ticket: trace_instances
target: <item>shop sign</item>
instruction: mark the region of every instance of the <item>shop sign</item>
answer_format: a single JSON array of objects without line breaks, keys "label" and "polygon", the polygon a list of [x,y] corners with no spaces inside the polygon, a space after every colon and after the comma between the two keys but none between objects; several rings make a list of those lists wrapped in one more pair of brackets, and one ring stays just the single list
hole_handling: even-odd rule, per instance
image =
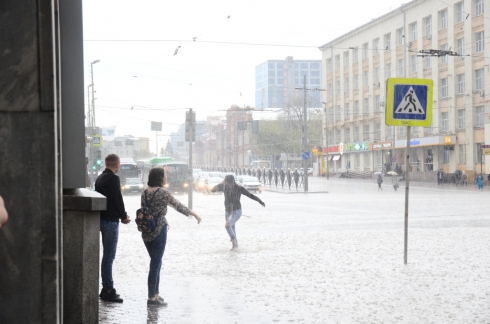
[{"label": "shop sign", "polygon": [[344,152],[344,144],[341,142],[338,147],[338,152],[342,155]]},{"label": "shop sign", "polygon": [[370,149],[375,150],[384,150],[391,149],[392,147],[392,143],[390,142],[380,142],[378,143],[373,143],[371,144],[372,148]]},{"label": "shop sign", "polygon": [[336,145],[334,146],[329,146],[328,148],[328,152],[330,153],[334,152],[338,152],[338,146]]},{"label": "shop sign", "polygon": [[353,143],[345,144],[344,147],[344,151],[346,152],[365,151],[369,151],[370,149],[370,142],[362,142],[358,143]]}]

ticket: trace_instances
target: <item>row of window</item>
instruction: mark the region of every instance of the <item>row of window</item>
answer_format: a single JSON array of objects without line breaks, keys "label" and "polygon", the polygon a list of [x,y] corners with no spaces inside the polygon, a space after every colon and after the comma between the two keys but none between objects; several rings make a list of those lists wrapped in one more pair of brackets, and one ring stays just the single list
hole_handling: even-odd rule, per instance
[{"label": "row of window", "polygon": [[[353,127],[353,142],[376,140],[381,140],[381,124],[377,122],[373,133],[371,133],[370,125],[362,125],[362,132],[363,136],[361,140],[361,126],[357,126]],[[477,106],[475,109],[476,114],[474,122],[474,126],[479,128],[484,127],[485,111],[484,106]],[[458,130],[464,130],[466,127],[466,109],[457,109],[457,118],[456,125]],[[441,112],[440,124],[441,132],[449,132],[449,112]],[[329,130],[330,141],[335,143],[342,142],[341,137],[342,133],[342,129],[335,129],[335,138],[333,130]],[[347,143],[351,142],[351,129],[347,127],[343,129],[344,131],[344,135],[343,142]],[[406,127],[398,127],[398,136],[402,137],[406,136]],[[392,127],[386,127],[386,139],[392,138]],[[428,133],[433,133],[433,127],[432,125],[426,129]],[[329,115],[333,114],[332,108],[329,111]],[[354,116],[360,114],[354,110]],[[414,136],[418,130],[418,129],[414,128]],[[347,105],[346,110],[346,115],[349,114]],[[339,112],[340,108],[336,111]]]},{"label": "row of window", "polygon": [[[304,62],[306,63],[295,63],[295,69],[309,69],[307,68],[314,69],[319,69],[321,68],[320,63],[308,63]],[[273,62],[269,62],[268,64],[268,68],[271,69],[283,70],[284,64],[286,63],[282,62],[277,63]]]}]

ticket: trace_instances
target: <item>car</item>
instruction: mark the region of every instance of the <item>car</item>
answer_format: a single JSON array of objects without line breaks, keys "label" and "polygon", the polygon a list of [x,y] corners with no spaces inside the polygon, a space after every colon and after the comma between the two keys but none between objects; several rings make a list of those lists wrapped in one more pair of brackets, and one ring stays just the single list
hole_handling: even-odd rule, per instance
[{"label": "car", "polygon": [[[204,181],[204,186],[203,193],[208,194],[214,193],[211,190],[218,184],[223,182],[223,179],[219,177],[209,177],[211,178],[206,178]],[[219,194],[222,192],[215,192]]]},{"label": "car", "polygon": [[126,178],[121,186],[121,193],[125,194],[134,193],[142,193],[144,189],[144,184],[142,179],[138,178]]},{"label": "car", "polygon": [[262,186],[260,182],[257,177],[249,176],[238,176],[238,182],[246,189],[250,192],[261,193],[262,191]]},{"label": "car", "polygon": [[[312,168],[308,168],[308,175],[313,175],[313,170]],[[303,175],[303,172],[304,168],[300,168],[299,170],[298,168],[298,173],[301,175]]]},{"label": "car", "polygon": [[211,177],[207,176],[200,176],[197,180],[195,184],[195,190],[199,192],[204,192],[205,186],[206,188],[205,180]]}]

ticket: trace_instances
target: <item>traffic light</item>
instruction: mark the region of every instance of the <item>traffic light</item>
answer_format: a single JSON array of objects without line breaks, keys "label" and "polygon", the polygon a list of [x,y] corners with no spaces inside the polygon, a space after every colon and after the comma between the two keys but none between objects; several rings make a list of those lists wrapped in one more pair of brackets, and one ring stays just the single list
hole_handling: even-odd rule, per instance
[{"label": "traffic light", "polygon": [[99,166],[102,164],[101,154],[101,150],[97,150],[96,164]]}]

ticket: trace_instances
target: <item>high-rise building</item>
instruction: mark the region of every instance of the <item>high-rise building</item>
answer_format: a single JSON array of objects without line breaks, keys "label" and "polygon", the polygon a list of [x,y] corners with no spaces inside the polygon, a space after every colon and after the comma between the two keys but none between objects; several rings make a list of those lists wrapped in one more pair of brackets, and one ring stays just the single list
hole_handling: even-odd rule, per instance
[{"label": "high-rise building", "polygon": [[[255,68],[256,74],[255,108],[259,109],[268,108],[286,108],[297,103],[303,104],[303,92],[294,88],[304,86],[304,77],[306,74],[306,84],[308,89],[321,88],[322,84],[321,74],[322,68],[322,60],[294,60],[293,57],[286,57],[286,60],[269,60],[259,65]],[[316,108],[321,107],[321,95],[319,91],[308,91],[307,98],[307,104],[309,108]]]},{"label": "high-rise building", "polygon": [[[486,46],[484,32],[488,29],[490,16],[484,9],[484,0],[453,0],[442,2],[435,0],[414,0],[321,46],[322,60],[325,64],[322,78],[326,88],[323,100],[326,104],[324,123],[328,124],[325,138],[328,144],[330,170],[351,169],[376,171],[398,164],[406,168],[405,158],[409,153],[411,170],[432,171],[443,168],[445,172],[467,171],[470,180],[476,173],[485,172],[485,160],[481,148],[485,141],[490,144],[490,132],[488,120],[488,92],[486,88],[490,62],[490,47]],[[433,96],[432,123],[431,127],[411,127],[411,152],[406,152],[406,127],[385,126],[386,80],[391,77],[432,79],[434,84]],[[439,55],[429,55],[422,53],[430,50]],[[441,51],[449,51],[449,55],[440,55]]]}]

